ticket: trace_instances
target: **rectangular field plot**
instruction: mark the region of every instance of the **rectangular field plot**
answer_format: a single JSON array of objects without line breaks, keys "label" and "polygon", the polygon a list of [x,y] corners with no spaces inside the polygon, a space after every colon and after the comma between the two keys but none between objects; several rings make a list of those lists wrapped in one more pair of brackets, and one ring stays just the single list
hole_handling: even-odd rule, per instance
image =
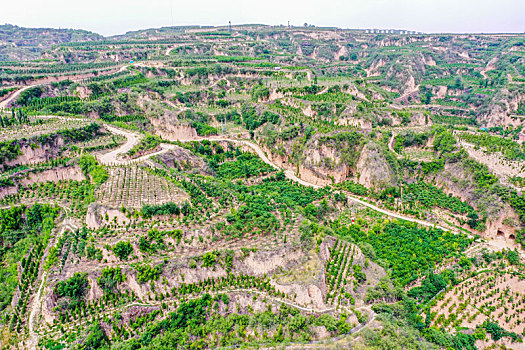
[{"label": "rectangular field plot", "polygon": [[25,125],[22,127],[18,124],[7,127],[0,130],[0,142],[14,140],[18,140],[24,138],[28,139],[34,137],[45,134],[51,134],[60,130],[77,129],[89,125],[90,121],[79,119],[45,118],[30,117],[30,125]]},{"label": "rectangular field plot", "polygon": [[96,191],[97,201],[115,207],[119,207],[123,206],[128,207],[139,208],[146,204],[161,204],[169,202],[180,203],[188,199],[186,193],[172,183],[165,179],[151,174],[139,167],[108,167],[109,179]]},{"label": "rectangular field plot", "polygon": [[106,149],[115,147],[123,143],[126,139],[123,135],[117,135],[110,134],[102,136],[83,142],[81,142],[74,144],[85,151],[94,151]]}]

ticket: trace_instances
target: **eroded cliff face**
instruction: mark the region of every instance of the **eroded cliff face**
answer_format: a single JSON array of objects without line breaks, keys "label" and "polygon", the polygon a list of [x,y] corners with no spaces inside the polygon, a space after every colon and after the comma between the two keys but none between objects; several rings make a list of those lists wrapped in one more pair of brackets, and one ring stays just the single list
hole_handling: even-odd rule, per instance
[{"label": "eroded cliff face", "polygon": [[516,116],[516,113],[519,107],[519,104],[525,102],[525,94],[518,91],[510,91],[506,89],[503,89],[497,93],[496,93],[489,105],[481,110],[481,120],[484,125],[488,127],[500,126],[503,125],[516,127],[523,124],[523,117]]},{"label": "eroded cliff face", "polygon": [[60,137],[54,137],[51,141],[44,144],[40,144],[32,141],[22,140],[19,141],[21,154],[11,160],[6,161],[4,165],[11,166],[23,165],[44,162],[57,157],[64,145],[64,140]]},{"label": "eroded cliff face", "polygon": [[114,223],[121,225],[125,225],[129,224],[130,220],[126,215],[119,210],[115,209],[96,203],[91,203],[88,208],[85,223],[87,227],[95,230],[101,228],[109,222]]},{"label": "eroded cliff face", "polygon": [[160,163],[167,167],[172,168],[176,168],[180,170],[187,171],[191,171],[192,173],[204,175],[212,175],[213,171],[209,166],[204,160],[204,159],[193,154],[190,150],[177,146],[175,149],[160,155],[157,158]]},{"label": "eroded cliff face", "polygon": [[354,145],[355,149],[347,148],[353,146],[322,141],[320,137],[316,135],[301,148],[292,143],[287,143],[277,146],[277,149],[271,149],[266,146],[264,150],[272,162],[280,167],[294,172],[303,180],[322,186],[335,183],[339,183],[349,179],[353,180],[367,187],[383,187],[395,185],[398,181],[396,172],[387,160],[381,146],[372,141],[362,145]]},{"label": "eroded cliff face", "polygon": [[177,124],[175,119],[165,118],[161,117],[159,118],[152,118],[150,119],[155,130],[155,133],[164,139],[173,140],[190,140],[194,139],[198,137],[196,130],[189,125]]},{"label": "eroded cliff face", "polygon": [[55,182],[66,180],[80,181],[85,180],[85,177],[81,170],[79,166],[72,166],[68,167],[64,167],[51,169],[36,173],[30,173],[19,182],[24,186],[26,186],[35,183],[46,182],[50,181]]},{"label": "eroded cliff face", "polygon": [[304,172],[304,180],[312,176],[317,176],[327,182],[334,183],[338,183],[347,179],[351,174],[350,166],[343,160],[341,150],[331,146],[322,143],[316,138],[305,147],[303,154],[304,158],[301,164],[301,176]]},{"label": "eroded cliff face", "polygon": [[76,164],[72,166],[66,166],[40,171],[36,170],[30,171],[23,171],[13,174],[11,180],[13,181],[12,185],[4,187],[0,187],[0,199],[10,195],[18,193],[20,187],[26,187],[35,183],[50,182],[56,183],[60,181],[68,180],[79,181],[85,180],[85,177],[81,170]]},{"label": "eroded cliff face", "polygon": [[383,151],[379,145],[373,142],[370,142],[364,146],[360,157],[356,167],[356,178],[357,182],[367,187],[380,187],[395,185],[397,182],[396,176],[394,170],[392,169],[384,155]]},{"label": "eroded cliff face", "polygon": [[505,204],[500,200],[498,196],[491,197],[488,193],[479,191],[474,184],[473,175],[467,172],[465,168],[459,163],[447,163],[442,171],[434,176],[431,181],[435,183],[438,187],[442,188],[444,192],[449,193],[467,202],[475,207],[483,207],[491,217],[500,215]]},{"label": "eroded cliff face", "polygon": [[[469,172],[459,163],[447,163],[442,171],[429,179],[433,182],[446,193],[457,197],[473,206],[480,213],[487,216],[486,228],[481,234],[486,238],[494,238],[498,235],[498,231],[508,238],[513,234],[515,230],[519,225],[519,217],[511,206],[507,203],[502,201],[501,197],[494,193],[490,193],[486,191],[480,191],[474,184],[473,174]],[[466,229],[470,229],[467,224],[462,226]]]},{"label": "eroded cliff face", "polygon": [[261,143],[263,149],[273,163],[284,169],[292,171],[301,179],[321,186],[344,181],[353,175],[351,164],[344,156],[345,146],[342,147],[322,141],[320,136],[316,135],[302,146],[298,146],[294,140],[285,142],[281,144],[271,148]]}]

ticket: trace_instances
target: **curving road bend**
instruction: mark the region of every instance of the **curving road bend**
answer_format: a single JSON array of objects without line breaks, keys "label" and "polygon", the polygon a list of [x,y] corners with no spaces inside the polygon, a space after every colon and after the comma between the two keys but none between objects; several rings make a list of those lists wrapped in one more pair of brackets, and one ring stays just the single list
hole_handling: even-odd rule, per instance
[{"label": "curving road bend", "polygon": [[17,98],[20,94],[22,92],[26,90],[40,85],[36,84],[34,85],[32,85],[26,86],[20,89],[16,90],[10,94],[7,98],[0,102],[0,109],[6,109],[10,102]]},{"label": "curving road bend", "polygon": [[117,165],[126,164],[126,161],[119,160],[118,156],[125,154],[129,151],[141,141],[142,135],[123,130],[107,124],[103,126],[109,131],[114,134],[120,135],[126,137],[126,141],[123,145],[116,149],[107,153],[101,155],[100,154],[98,158],[101,163],[105,165],[110,165],[112,164]]},{"label": "curving road bend", "polygon": [[[133,159],[122,159],[121,155],[124,155],[136,145],[137,145],[144,136],[130,131],[118,128],[104,123],[104,126],[109,132],[126,137],[126,142],[116,149],[106,153],[97,155],[98,161],[107,166],[129,165],[147,161],[152,157],[165,153],[171,150],[175,149],[176,145],[164,143],[160,144],[161,150]],[[219,137],[199,137],[189,140],[181,140],[180,142],[202,141],[206,140],[211,141],[224,141],[246,146],[250,148],[267,164],[278,170],[282,170],[287,178],[304,186],[311,187],[317,189],[323,187],[298,178],[293,171],[284,169],[272,162],[267,156],[264,150],[258,145],[250,141]],[[345,191],[340,192],[344,192],[348,199],[354,202],[391,217],[402,220],[413,222],[428,227],[432,227],[439,228],[446,231],[451,231],[451,230],[427,221],[416,219],[383,209],[354,196],[350,193]],[[55,118],[64,120],[73,119],[77,120],[81,119],[61,116],[48,116],[37,116],[40,118]]]}]

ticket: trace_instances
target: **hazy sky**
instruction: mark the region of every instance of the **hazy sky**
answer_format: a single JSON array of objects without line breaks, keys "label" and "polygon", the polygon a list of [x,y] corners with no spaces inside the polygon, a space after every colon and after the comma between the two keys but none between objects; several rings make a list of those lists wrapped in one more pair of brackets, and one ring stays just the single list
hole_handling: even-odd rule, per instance
[{"label": "hazy sky", "polygon": [[105,35],[121,34],[127,31],[148,28],[175,25],[199,24],[204,25],[224,25],[231,19],[232,24],[259,23],[276,25],[290,23],[294,25],[302,25],[306,22],[319,26],[334,26],[349,28],[405,29],[426,32],[525,32],[525,0],[258,0],[117,0],[4,0],[0,10],[0,23],[7,23],[31,27],[53,27],[86,29]]}]

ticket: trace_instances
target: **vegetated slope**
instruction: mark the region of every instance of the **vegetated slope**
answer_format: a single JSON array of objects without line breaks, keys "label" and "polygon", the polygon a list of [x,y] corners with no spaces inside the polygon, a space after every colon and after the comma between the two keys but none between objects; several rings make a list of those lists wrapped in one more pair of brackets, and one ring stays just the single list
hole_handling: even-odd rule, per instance
[{"label": "vegetated slope", "polygon": [[393,34],[308,27],[293,28],[249,25],[232,27],[180,27],[145,30],[103,40],[61,43],[45,52],[46,61],[8,62],[2,67],[0,97],[9,99],[0,113],[0,216],[1,300],[0,311],[4,346],[15,348],[165,348],[306,347],[315,342],[359,348],[429,348],[480,349],[503,346],[517,350],[522,344],[522,293],[525,202],[523,177],[482,161],[494,156],[518,169],[522,166],[523,70],[522,35],[457,35]]},{"label": "vegetated slope", "polygon": [[99,40],[103,38],[101,35],[84,30],[70,29],[38,28],[27,28],[14,25],[5,24],[0,26],[0,61],[28,60],[41,58],[42,53],[54,45],[63,43]]}]

